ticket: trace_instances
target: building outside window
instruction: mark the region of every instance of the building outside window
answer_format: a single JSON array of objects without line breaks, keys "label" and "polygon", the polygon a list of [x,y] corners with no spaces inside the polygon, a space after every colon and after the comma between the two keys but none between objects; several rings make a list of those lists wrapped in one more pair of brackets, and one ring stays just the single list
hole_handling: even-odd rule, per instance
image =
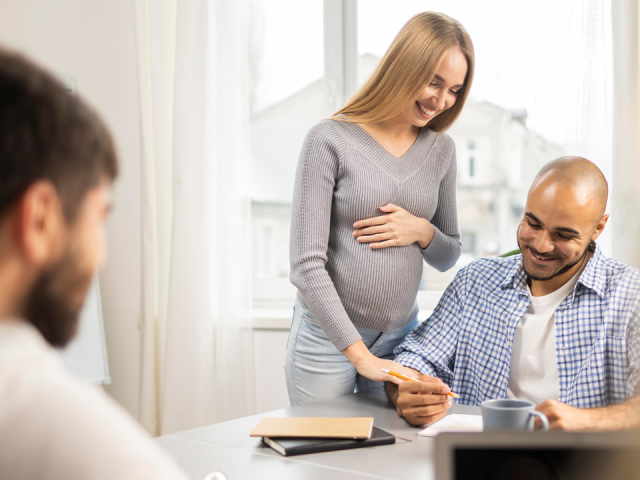
[{"label": "building outside window", "polygon": [[475,147],[475,141],[471,140],[467,142],[468,158],[468,175],[471,179],[475,177],[475,154],[476,156]]}]

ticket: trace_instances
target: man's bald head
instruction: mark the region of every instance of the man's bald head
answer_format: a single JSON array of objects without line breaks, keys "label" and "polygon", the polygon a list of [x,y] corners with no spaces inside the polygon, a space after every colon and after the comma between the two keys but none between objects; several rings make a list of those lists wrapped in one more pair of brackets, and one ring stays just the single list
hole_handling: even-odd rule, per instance
[{"label": "man's bald head", "polygon": [[598,222],[605,213],[608,196],[608,184],[601,170],[592,162],[583,157],[571,156],[564,156],[545,164],[535,178],[529,192],[529,196],[553,185],[571,192],[584,199],[585,207],[592,209],[593,221]]}]

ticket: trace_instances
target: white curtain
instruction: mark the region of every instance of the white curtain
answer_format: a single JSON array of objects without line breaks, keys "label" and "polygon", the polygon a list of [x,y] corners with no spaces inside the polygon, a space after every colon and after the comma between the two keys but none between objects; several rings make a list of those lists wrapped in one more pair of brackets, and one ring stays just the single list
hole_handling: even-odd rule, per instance
[{"label": "white curtain", "polygon": [[[612,173],[612,128],[613,69],[611,0],[573,0],[571,20],[568,30],[569,40],[568,77],[555,78],[553,72],[549,72],[549,82],[554,82],[567,93],[568,107],[569,111],[567,129],[567,154],[583,156],[597,164],[611,185]],[[612,255],[612,224],[610,223],[598,241],[607,255]],[[611,211],[611,200],[607,209]],[[613,216],[612,223],[618,220]]]},{"label": "white curtain", "polygon": [[143,279],[141,327],[142,331],[139,420],[153,435],[160,435],[252,414],[255,404],[250,319],[251,283],[250,230],[250,202],[245,198],[249,152],[249,105],[247,35],[247,6],[245,0],[137,0],[135,4],[143,139],[142,182]]}]

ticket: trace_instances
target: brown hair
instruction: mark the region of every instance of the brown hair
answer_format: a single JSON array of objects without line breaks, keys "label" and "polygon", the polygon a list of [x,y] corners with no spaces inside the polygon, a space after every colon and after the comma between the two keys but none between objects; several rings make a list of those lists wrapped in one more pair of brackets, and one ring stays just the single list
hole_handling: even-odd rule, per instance
[{"label": "brown hair", "polygon": [[90,189],[98,185],[102,178],[115,179],[118,171],[118,163],[112,138],[102,120],[85,102],[69,93],[61,83],[39,67],[20,55],[0,49],[0,216],[37,180],[48,180],[54,185],[60,198],[67,221],[72,221],[83,198]]},{"label": "brown hair", "polygon": [[432,80],[446,53],[452,48],[459,47],[466,58],[468,68],[463,86],[460,90],[455,104],[429,122],[428,127],[435,132],[442,132],[448,129],[458,117],[465,103],[474,76],[474,51],[471,39],[464,27],[456,20],[442,13],[426,12],[413,16],[401,29],[372,75],[344,106],[330,118],[336,120],[357,123],[374,123],[388,120],[398,115],[413,101],[420,90]]}]

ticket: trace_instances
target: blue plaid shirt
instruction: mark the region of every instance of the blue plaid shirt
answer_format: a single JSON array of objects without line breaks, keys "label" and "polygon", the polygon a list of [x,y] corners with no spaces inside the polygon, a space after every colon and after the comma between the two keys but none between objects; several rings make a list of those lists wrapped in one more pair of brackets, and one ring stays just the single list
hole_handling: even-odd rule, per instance
[{"label": "blue plaid shirt", "polygon": [[[445,292],[432,315],[405,338],[404,342],[394,350],[396,362],[430,375],[439,377],[461,396],[460,403],[478,406],[484,400],[505,397],[509,380],[510,366],[514,335],[517,326],[529,307],[530,301],[521,255],[505,258],[484,258],[476,260],[460,271]],[[603,255],[598,245],[572,292],[559,306],[555,313],[556,345],[560,387],[559,401],[577,407],[599,407],[620,403],[640,392],[640,342],[638,331],[640,320],[640,271]]]}]

